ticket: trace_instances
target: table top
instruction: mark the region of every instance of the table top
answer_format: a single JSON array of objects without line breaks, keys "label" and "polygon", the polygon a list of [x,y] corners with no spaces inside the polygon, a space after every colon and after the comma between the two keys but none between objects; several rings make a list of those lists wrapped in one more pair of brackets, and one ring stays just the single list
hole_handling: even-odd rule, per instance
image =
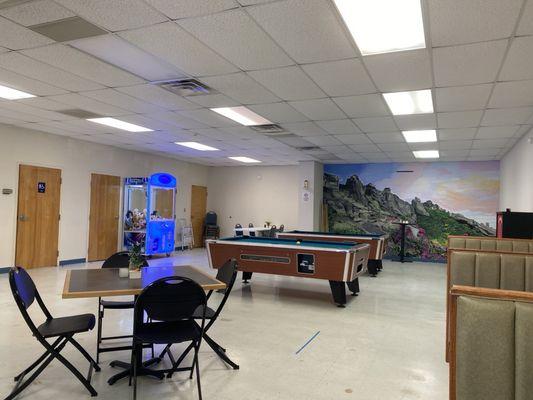
[{"label": "table top", "polygon": [[223,243],[231,245],[238,245],[257,246],[272,247],[295,248],[299,249],[304,248],[310,250],[323,250],[346,251],[351,251],[357,248],[368,246],[368,244],[362,244],[354,242],[348,243],[304,240],[275,238],[253,237],[232,237],[215,240],[216,243]]},{"label": "table top", "polygon": [[161,278],[173,276],[179,276],[189,278],[197,282],[206,290],[213,290],[224,289],[226,285],[214,277],[199,269],[193,266],[187,265],[179,266],[153,266],[142,268],[141,279],[132,279],[119,277],[119,269],[112,268],[68,270],[66,275],[62,298],[80,298],[101,297],[129,295],[136,295],[140,294],[144,287]]}]

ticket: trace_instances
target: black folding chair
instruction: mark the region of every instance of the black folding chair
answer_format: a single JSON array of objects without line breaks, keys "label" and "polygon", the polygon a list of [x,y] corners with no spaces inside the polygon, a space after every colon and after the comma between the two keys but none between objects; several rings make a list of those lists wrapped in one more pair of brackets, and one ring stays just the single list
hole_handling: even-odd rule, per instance
[{"label": "black folding chair", "polygon": [[[218,291],[225,294],[215,311],[208,306],[205,312],[205,319],[209,321],[205,327],[203,336],[205,341],[215,352],[219,357],[234,369],[239,369],[239,365],[235,364],[226,354],[226,350],[212,339],[207,333],[217,319],[225,305],[233,287],[237,276],[237,261],[233,259],[227,262],[218,270],[216,278],[226,284],[226,288]],[[163,358],[166,352],[169,356],[176,369],[187,355],[193,348],[192,344],[188,346],[176,361],[172,355],[169,344],[160,355],[159,359]],[[194,315],[194,319],[202,319],[202,309],[197,309]],[[211,298],[213,291],[211,290],[207,295],[207,301]],[[172,372],[169,372],[168,377],[172,377]]]},{"label": "black folding chair", "polygon": [[284,232],[284,228],[285,230],[284,224],[281,224],[278,230],[278,232]]},{"label": "black folding chair", "polygon": [[[250,237],[254,237],[256,236],[256,232],[252,230],[249,230],[249,235]],[[253,223],[249,223],[248,226],[249,228],[253,228],[254,227]]]},{"label": "black folding chair", "polygon": [[242,226],[241,224],[236,224],[235,227],[235,236],[242,236],[244,235],[243,231]]},{"label": "black folding chair", "polygon": [[[191,341],[191,345],[194,350],[194,359],[191,367],[172,368],[163,372],[190,371],[191,380],[195,369],[200,400],[202,399],[198,358],[198,354],[204,331],[206,306],[207,298],[204,291],[200,285],[194,281],[184,277],[175,276],[160,279],[152,283],[143,290],[135,302],[134,315],[133,350],[132,355],[134,396],[136,400],[136,392],[137,370],[142,364],[142,344],[173,344]],[[200,324],[195,321],[196,313],[200,314]],[[144,316],[145,312],[148,318],[145,322]]]},{"label": "black folding chair", "polygon": [[[58,318],[53,318],[43,301],[32,279],[24,269],[19,267],[14,267],[9,272],[9,280],[12,293],[16,303],[26,323],[34,336],[43,346],[46,350],[35,362],[14,378],[16,386],[5,400],[12,400],[34,381],[55,358],[59,361],[82,383],[92,396],[97,396],[97,393],[90,383],[93,370],[100,371],[99,367],[89,354],[73,337],[77,333],[87,332],[93,329],[95,325],[95,317],[92,313]],[[60,353],[69,342],[86,358],[90,365],[86,378],[64,357]],[[46,321],[37,327],[29,315],[28,310],[35,300],[46,317]],[[34,373],[24,381],[24,377],[35,369]],[[55,339],[51,345],[46,339]]]},{"label": "black folding chair", "polygon": [[[132,335],[125,335],[102,337],[102,327],[105,309],[121,310],[134,308],[134,300],[119,301],[113,300],[105,300],[99,297],[97,327],[97,349],[96,362],[99,363],[99,357],[100,353],[116,351],[129,350],[133,349],[131,345],[123,346],[101,347],[102,342],[106,340],[114,340],[132,338]],[[129,268],[130,255],[128,251],[123,251],[114,254],[104,261],[102,268]],[[149,266],[145,258],[143,267]]]}]

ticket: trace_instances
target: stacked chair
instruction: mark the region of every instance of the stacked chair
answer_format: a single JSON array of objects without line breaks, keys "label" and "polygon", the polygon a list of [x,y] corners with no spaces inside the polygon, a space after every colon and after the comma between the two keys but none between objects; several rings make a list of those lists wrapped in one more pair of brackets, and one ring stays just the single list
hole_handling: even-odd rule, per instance
[{"label": "stacked chair", "polygon": [[242,225],[238,223],[236,224],[235,225],[235,236],[244,236],[243,230],[242,229]]},{"label": "stacked chair", "polygon": [[[249,231],[249,235],[250,237],[254,237],[256,236],[256,232],[251,230]],[[249,228],[253,228],[254,226],[254,224],[253,223],[249,223],[248,226]]]},{"label": "stacked chair", "polygon": [[217,223],[217,213],[211,211],[206,214],[204,226],[204,241],[210,239],[218,239],[220,234],[220,229]]}]

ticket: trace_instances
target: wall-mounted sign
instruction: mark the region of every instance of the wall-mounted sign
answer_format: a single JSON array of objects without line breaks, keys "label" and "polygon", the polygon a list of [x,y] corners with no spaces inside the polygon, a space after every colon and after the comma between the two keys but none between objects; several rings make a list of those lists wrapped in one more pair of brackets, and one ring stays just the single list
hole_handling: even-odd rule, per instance
[{"label": "wall-mounted sign", "polygon": [[307,202],[310,200],[311,196],[311,192],[306,190],[302,192],[302,201]]},{"label": "wall-mounted sign", "polygon": [[38,182],[37,189],[39,194],[40,193],[45,193],[46,187],[46,183],[44,182]]}]

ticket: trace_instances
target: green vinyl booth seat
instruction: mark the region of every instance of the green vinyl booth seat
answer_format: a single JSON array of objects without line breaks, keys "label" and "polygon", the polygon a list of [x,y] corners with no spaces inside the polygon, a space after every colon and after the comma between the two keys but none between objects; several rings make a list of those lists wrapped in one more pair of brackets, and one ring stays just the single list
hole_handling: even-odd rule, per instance
[{"label": "green vinyl booth seat", "polygon": [[455,236],[448,236],[448,250],[456,249],[490,251],[520,253],[533,253],[533,240],[521,239],[514,239],[490,237]]},{"label": "green vinyl booth seat", "polygon": [[[533,328],[533,295],[529,301],[515,300],[508,298],[490,298],[490,293],[487,297],[483,296],[459,295],[453,299],[452,341],[451,346],[452,350],[450,364],[450,400],[533,400],[533,342],[532,337]],[[511,292],[493,289],[492,292]]]}]

